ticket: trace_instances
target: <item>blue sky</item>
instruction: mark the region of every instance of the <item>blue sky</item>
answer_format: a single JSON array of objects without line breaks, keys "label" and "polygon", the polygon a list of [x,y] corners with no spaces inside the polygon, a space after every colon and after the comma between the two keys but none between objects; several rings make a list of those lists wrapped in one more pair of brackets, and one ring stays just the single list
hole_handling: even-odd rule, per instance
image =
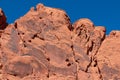
[{"label": "blue sky", "polygon": [[8,23],[12,23],[17,19],[22,16],[29,11],[29,10],[32,6],[36,6],[38,3],[42,3],[47,6],[58,8],[62,9],[66,11],[70,18],[72,23],[81,18],[87,18],[91,19],[94,23],[96,25],[101,26],[105,26],[107,30],[107,34],[112,30],[120,30],[120,1],[118,0],[98,0],[100,1],[96,0],[0,0],[0,6],[4,11],[7,17],[7,21]]}]

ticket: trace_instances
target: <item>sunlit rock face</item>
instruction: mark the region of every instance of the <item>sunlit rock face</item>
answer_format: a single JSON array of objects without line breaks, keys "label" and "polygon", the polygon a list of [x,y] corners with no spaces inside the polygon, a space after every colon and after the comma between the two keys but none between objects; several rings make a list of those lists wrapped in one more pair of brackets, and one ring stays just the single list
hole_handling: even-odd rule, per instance
[{"label": "sunlit rock face", "polygon": [[65,11],[58,9],[44,6],[43,4],[38,4],[35,9],[33,6],[28,13],[16,20],[15,23],[7,25],[6,20],[6,18],[4,13],[1,8],[0,11],[0,64],[0,80],[119,80],[120,78],[119,76],[120,72],[120,63],[119,65],[120,59],[119,60],[120,54],[120,48],[119,50],[120,44],[120,31],[112,31],[107,37],[105,33],[106,31],[105,27],[101,26],[95,26],[93,22],[90,20],[85,18],[77,20],[76,22],[72,24],[69,17],[66,13]]}]

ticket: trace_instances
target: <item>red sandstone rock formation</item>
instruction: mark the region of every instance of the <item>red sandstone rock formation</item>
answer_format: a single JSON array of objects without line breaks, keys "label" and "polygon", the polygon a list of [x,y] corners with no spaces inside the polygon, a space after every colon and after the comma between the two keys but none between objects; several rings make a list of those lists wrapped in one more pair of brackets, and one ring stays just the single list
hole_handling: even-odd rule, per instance
[{"label": "red sandstone rock formation", "polygon": [[0,7],[0,30],[6,28],[7,24],[6,21],[6,17],[4,13]]},{"label": "red sandstone rock formation", "polygon": [[0,44],[0,80],[119,80],[120,78],[120,66],[119,62],[120,52],[119,46],[120,48],[120,31],[115,31],[111,32],[109,36],[105,36],[105,28],[101,26],[94,26],[94,24],[88,19],[81,19],[77,21],[72,25],[69,18],[66,13],[62,10],[54,8],[46,7],[41,4],[36,5],[36,9],[32,8],[31,9],[27,14],[20,18],[21,19],[16,20],[14,24],[11,24],[6,27],[6,18],[2,10],[0,10],[0,27],[1,31]]}]

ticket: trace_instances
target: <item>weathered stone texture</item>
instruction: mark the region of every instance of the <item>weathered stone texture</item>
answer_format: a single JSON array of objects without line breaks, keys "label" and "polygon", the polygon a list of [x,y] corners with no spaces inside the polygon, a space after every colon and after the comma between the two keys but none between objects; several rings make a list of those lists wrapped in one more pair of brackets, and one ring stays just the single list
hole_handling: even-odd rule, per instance
[{"label": "weathered stone texture", "polygon": [[105,28],[101,26],[95,26],[91,20],[84,18],[79,20],[72,24],[71,25],[70,19],[67,15],[65,11],[58,9],[54,8],[46,7],[42,4],[38,4],[35,8],[31,8],[29,12],[19,19],[16,20],[14,24],[9,24],[7,27],[6,18],[3,11],[0,8],[0,27],[1,31],[0,35],[0,80],[118,80],[120,79],[119,74],[120,76],[120,63],[119,65],[120,59],[119,60],[120,54],[120,48],[119,50],[120,44],[120,31],[114,31],[109,34],[111,35],[106,36],[105,32],[107,32]]}]

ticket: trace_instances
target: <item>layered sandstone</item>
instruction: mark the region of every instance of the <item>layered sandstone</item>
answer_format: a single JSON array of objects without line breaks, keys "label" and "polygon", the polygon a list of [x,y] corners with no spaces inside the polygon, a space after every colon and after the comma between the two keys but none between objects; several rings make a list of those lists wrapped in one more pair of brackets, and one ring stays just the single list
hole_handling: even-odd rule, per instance
[{"label": "layered sandstone", "polygon": [[65,11],[58,9],[54,8],[46,7],[42,4],[38,4],[35,8],[31,8],[29,12],[19,19],[16,20],[14,24],[10,24],[6,27],[6,18],[3,11],[1,9],[0,12],[0,25],[5,25],[1,27],[0,48],[0,80],[118,80],[120,79],[119,74],[120,76],[120,66],[119,62],[120,52],[119,46],[120,48],[120,31],[112,31],[108,37],[105,33],[106,29],[102,26],[95,26],[91,20],[87,19],[81,19],[77,21],[73,24],[71,24],[70,19],[67,15]]}]

